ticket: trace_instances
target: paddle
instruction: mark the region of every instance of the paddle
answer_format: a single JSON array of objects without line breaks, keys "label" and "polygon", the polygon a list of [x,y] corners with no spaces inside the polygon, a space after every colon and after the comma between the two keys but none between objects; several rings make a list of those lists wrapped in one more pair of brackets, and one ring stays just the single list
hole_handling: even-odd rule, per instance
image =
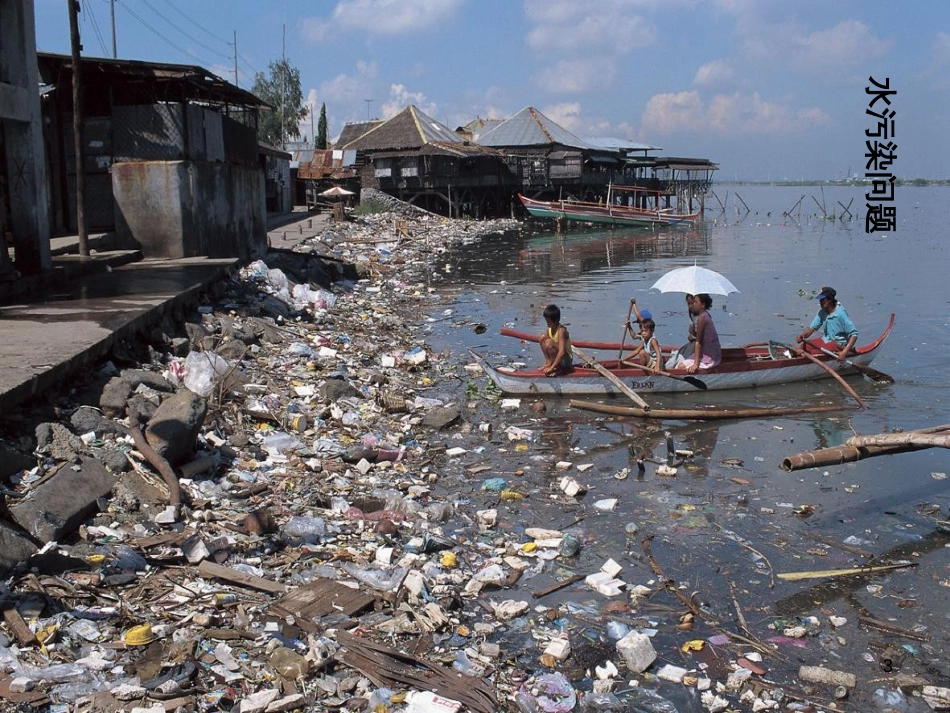
[{"label": "paddle", "polygon": [[632,314],[634,302],[632,298],[628,308],[628,312],[624,326],[622,338],[617,359],[621,360],[627,334],[630,324],[630,319]]},{"label": "paddle", "polygon": [[[886,383],[895,383],[894,378],[887,374],[867,366],[858,364],[845,358],[843,362],[847,365],[853,368],[875,381]],[[810,346],[819,350],[827,355],[837,358],[836,354],[830,350],[804,341],[804,346]]]},{"label": "paddle", "polygon": [[594,369],[603,376],[635,403],[645,410],[649,410],[650,406],[633,390],[625,384],[618,377],[588,355],[572,344],[572,351],[576,355],[588,366]]},{"label": "paddle", "polygon": [[799,355],[811,361],[827,372],[831,376],[837,380],[842,386],[856,401],[860,408],[866,408],[866,404],[838,372],[816,357],[808,353],[805,349],[800,349],[786,344],[772,341],[769,345],[774,345],[787,350],[791,353]]},{"label": "paddle", "polygon": [[693,376],[687,375],[677,375],[664,371],[658,372],[658,374],[665,377],[686,382],[695,387],[702,390],[707,390],[708,388],[707,384],[701,380]]}]

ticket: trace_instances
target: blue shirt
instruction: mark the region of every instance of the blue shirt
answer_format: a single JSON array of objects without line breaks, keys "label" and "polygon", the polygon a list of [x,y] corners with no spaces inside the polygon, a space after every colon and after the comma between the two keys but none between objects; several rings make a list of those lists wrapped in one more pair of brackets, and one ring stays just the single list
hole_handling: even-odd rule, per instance
[{"label": "blue shirt", "polygon": [[857,331],[845,309],[841,304],[837,304],[833,313],[829,314],[826,310],[820,309],[810,325],[811,330],[816,331],[823,327],[824,341],[833,341],[843,348],[852,336],[857,337]]}]

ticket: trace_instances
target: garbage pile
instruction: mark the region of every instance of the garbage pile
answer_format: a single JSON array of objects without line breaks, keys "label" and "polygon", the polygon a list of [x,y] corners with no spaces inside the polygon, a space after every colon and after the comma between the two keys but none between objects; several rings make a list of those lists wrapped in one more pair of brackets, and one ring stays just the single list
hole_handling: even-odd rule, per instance
[{"label": "garbage pile", "polygon": [[[237,711],[245,713],[299,710],[400,711],[525,711],[828,710],[845,708],[858,679],[833,665],[846,623],[834,615],[777,622],[773,644],[715,616],[682,585],[668,578],[635,523],[621,524],[631,550],[594,562],[590,539],[577,527],[551,528],[549,514],[615,513],[617,500],[589,496],[583,479],[590,464],[569,462],[536,448],[545,425],[527,405],[499,399],[466,356],[435,353],[425,343],[427,324],[444,311],[431,283],[431,255],[452,241],[469,240],[477,227],[423,215],[405,224],[386,214],[350,225],[338,224],[303,248],[356,266],[356,278],[325,285],[294,281],[288,272],[258,259],[218,286],[178,335],[166,335],[149,360],[123,369],[109,361],[49,408],[35,407],[4,422],[5,507],[0,516],[0,609],[0,696],[7,704],[61,711]],[[871,684],[883,710],[947,709],[950,690],[920,674],[893,685]],[[788,657],[802,660],[796,681],[775,681],[769,662]],[[625,565],[642,537],[641,567]],[[32,432],[14,440],[8,431],[36,422]],[[906,650],[888,650],[892,665]],[[805,650],[794,641],[823,641]]]}]

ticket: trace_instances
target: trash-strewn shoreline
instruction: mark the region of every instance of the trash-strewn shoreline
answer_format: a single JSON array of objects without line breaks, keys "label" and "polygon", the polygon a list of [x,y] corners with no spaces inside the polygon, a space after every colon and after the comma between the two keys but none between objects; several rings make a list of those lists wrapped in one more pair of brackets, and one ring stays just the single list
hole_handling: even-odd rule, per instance
[{"label": "trash-strewn shoreline", "polygon": [[[839,669],[840,651],[856,624],[830,610],[773,620],[774,642],[757,638],[762,628],[745,621],[742,587],[717,596],[736,605],[724,618],[687,584],[672,580],[646,533],[616,517],[642,567],[633,573],[611,558],[593,562],[581,530],[537,521],[538,514],[557,512],[564,523],[581,523],[587,511],[612,511],[606,499],[584,502],[584,475],[594,456],[577,464],[530,450],[544,424],[544,404],[502,400],[482,383],[466,355],[436,354],[426,342],[427,324],[444,313],[432,259],[449,246],[519,227],[515,221],[454,221],[413,211],[392,211],[333,225],[297,249],[321,260],[273,253],[218,285],[188,323],[135,347],[42,405],[31,405],[4,422],[4,449],[30,461],[3,486],[11,519],[51,545],[4,576],[2,594],[7,607],[0,632],[0,696],[8,702],[60,710],[222,710],[485,711],[862,710],[865,702],[881,710],[927,710],[950,698],[939,671],[900,672],[907,648],[883,649],[871,675]],[[182,492],[178,505],[162,471],[173,468]],[[941,652],[928,633],[914,651]],[[745,551],[756,549],[737,535],[729,540]],[[756,557],[757,574],[767,579],[769,569]]]}]

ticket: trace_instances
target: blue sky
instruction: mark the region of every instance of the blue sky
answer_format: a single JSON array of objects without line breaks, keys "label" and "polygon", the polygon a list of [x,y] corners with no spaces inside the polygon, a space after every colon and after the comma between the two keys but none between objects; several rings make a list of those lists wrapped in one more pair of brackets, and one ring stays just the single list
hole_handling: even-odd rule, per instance
[{"label": "blue sky", "polygon": [[[581,137],[620,137],[661,146],[663,155],[703,157],[721,164],[718,180],[838,178],[865,171],[865,139],[868,77],[891,78],[897,152],[892,172],[902,177],[950,177],[950,2],[859,0],[575,0],[229,0],[115,0],[118,57],[199,65],[234,81],[233,32],[237,33],[239,86],[250,88],[255,73],[283,55],[300,70],[305,101],[326,105],[331,139],[346,122],[391,116],[411,103],[453,129],[477,116],[504,119],[530,104]],[[69,53],[68,9],[64,0],[35,0],[38,50]],[[85,56],[112,56],[110,0],[84,0],[80,23]]]}]

